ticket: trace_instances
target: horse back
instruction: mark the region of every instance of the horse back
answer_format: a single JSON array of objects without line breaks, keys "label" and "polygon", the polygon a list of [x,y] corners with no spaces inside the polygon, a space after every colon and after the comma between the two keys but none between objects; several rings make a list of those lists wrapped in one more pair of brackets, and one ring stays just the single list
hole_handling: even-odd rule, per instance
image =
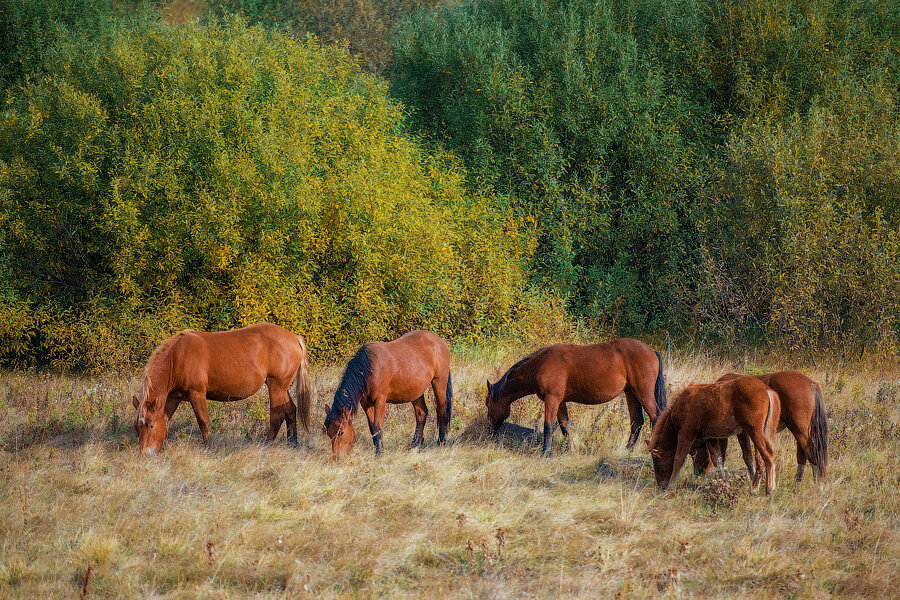
[{"label": "horse back", "polygon": [[536,365],[536,377],[539,387],[546,389],[565,387],[568,395],[603,402],[608,401],[620,394],[627,386],[640,389],[649,386],[651,394],[659,369],[658,358],[652,348],[640,341],[629,338],[622,338],[608,342],[588,345],[558,344],[548,347],[543,355],[537,357],[540,364]]},{"label": "horse back", "polygon": [[302,357],[302,349],[295,334],[273,324],[263,323],[244,328],[220,332],[192,332],[181,339],[173,348],[173,380],[179,389],[206,389],[209,397],[213,399],[228,400],[245,398],[258,390],[271,377],[288,382],[292,381]]},{"label": "horse back", "polygon": [[431,331],[418,330],[407,333],[391,342],[375,342],[367,345],[373,356],[372,375],[369,393],[374,396],[383,395],[390,400],[406,402],[414,400],[421,396],[434,379],[446,379],[449,372],[450,350],[445,341]]}]

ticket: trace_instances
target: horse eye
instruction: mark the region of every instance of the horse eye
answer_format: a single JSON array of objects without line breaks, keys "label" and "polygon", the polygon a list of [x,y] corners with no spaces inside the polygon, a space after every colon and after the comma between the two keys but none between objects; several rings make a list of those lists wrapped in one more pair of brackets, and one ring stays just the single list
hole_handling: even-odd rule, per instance
[{"label": "horse eye", "polygon": [[340,432],[339,430],[338,436],[342,436],[344,435],[344,431],[342,429]]},{"label": "horse eye", "polygon": [[151,423],[149,426],[150,429],[153,429],[154,427],[155,426]]}]

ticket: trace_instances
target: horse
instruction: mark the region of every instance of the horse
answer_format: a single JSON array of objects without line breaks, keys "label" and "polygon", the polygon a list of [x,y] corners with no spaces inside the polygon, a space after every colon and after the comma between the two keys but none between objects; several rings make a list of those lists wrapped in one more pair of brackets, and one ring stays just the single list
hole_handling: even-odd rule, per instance
[{"label": "horse", "polygon": [[566,402],[594,405],[609,402],[624,391],[631,422],[631,432],[626,448],[631,451],[638,439],[644,422],[642,410],[646,411],[652,423],[656,423],[658,416],[666,407],[666,394],[661,355],[646,344],[635,339],[621,338],[610,342],[587,345],[557,344],[541,348],[518,361],[494,384],[487,382],[486,404],[488,418],[495,435],[509,415],[512,402],[531,394],[536,394],[544,403],[544,434],[542,455],[551,456],[551,442],[556,420],[565,438],[569,439],[569,421]]},{"label": "horse", "polygon": [[221,332],[181,331],[169,338],[154,350],[145,367],[141,386],[132,399],[136,412],[134,426],[139,438],[139,447],[142,455],[153,456],[160,452],[166,438],[168,422],[181,402],[186,399],[191,404],[205,443],[209,442],[209,422],[207,400],[232,401],[244,399],[266,385],[269,392],[270,415],[268,441],[274,440],[283,421],[287,423],[287,440],[290,445],[297,445],[297,416],[308,432],[312,396],[309,371],[309,358],[304,338],[274,324],[261,323],[244,328]]},{"label": "horse", "polygon": [[[647,444],[653,463],[655,478],[660,488],[674,491],[679,473],[688,453],[697,441],[716,440],[743,432],[753,442],[766,473],[766,494],[770,496],[775,486],[774,457],[775,432],[780,415],[780,401],[777,393],[754,377],[739,376],[731,380],[702,385],[691,385],[680,392],[660,417]],[[751,490],[758,489],[761,469],[757,469],[751,482]],[[748,464],[752,457],[747,446],[744,457]],[[721,463],[721,457],[713,455],[717,465]],[[717,445],[710,445],[711,451],[715,452]]]},{"label": "horse", "polygon": [[[794,483],[801,483],[807,462],[812,464],[814,481],[824,480],[828,461],[828,428],[822,390],[819,384],[799,371],[788,370],[754,376],[778,394],[781,401],[781,416],[778,426],[778,431],[787,428],[795,438],[797,445],[796,454],[798,466]],[[718,446],[714,451],[724,457],[727,447],[727,439],[722,439],[695,446],[691,452],[695,473],[699,475],[706,474],[712,467],[710,445],[714,444]],[[718,381],[728,381],[740,376],[734,373],[729,373],[722,376]],[[753,472],[748,464],[751,479]]]},{"label": "horse", "polygon": [[451,352],[445,341],[430,331],[411,331],[390,342],[373,342],[362,346],[347,364],[335,394],[331,407],[327,409],[322,431],[332,440],[333,457],[338,458],[348,456],[357,437],[351,421],[360,404],[365,412],[377,457],[383,454],[382,435],[386,404],[413,403],[416,421],[416,427],[412,443],[413,448],[421,446],[424,440],[424,427],[428,412],[424,394],[430,385],[436,400],[439,443],[444,445],[451,417],[453,392],[449,366]]}]

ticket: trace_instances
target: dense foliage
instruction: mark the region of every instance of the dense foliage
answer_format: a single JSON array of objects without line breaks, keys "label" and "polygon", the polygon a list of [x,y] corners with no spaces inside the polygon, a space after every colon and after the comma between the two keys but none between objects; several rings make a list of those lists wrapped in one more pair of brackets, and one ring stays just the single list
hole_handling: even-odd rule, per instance
[{"label": "dense foliage", "polygon": [[616,320],[630,332],[673,330],[743,340],[766,336],[769,340],[801,347],[893,341],[900,330],[900,182],[898,87],[900,83],[900,6],[879,0],[782,2],[754,1],[473,0],[416,18],[397,42],[395,85],[422,129],[463,157],[472,181],[492,186],[505,201],[533,219],[538,248],[533,265],[538,279],[565,294],[575,313],[601,320]]},{"label": "dense foliage", "polygon": [[432,10],[436,7],[445,4],[447,0],[317,0],[311,1],[283,0],[210,0],[206,11],[213,16],[238,14],[252,22],[279,29],[302,39],[308,34],[313,34],[323,43],[347,44],[364,68],[378,74],[383,74],[391,65],[393,58],[392,42],[398,26],[411,14],[419,10]]},{"label": "dense foliage", "polygon": [[[524,323],[553,330],[561,322],[560,297],[571,315],[605,332],[699,338],[732,344],[762,342],[790,348],[898,348],[900,316],[900,4],[886,0],[692,0],[322,0],[301,3],[278,0],[215,0],[191,3],[201,22],[169,27],[160,18],[160,2],[101,0],[0,0],[0,360],[10,364],[96,365],[137,362],[159,339],[184,326],[224,329],[267,318],[306,334],[317,356],[331,356],[411,327],[429,327],[446,336],[480,338]],[[387,81],[362,72],[387,73]]]},{"label": "dense foliage", "polygon": [[489,198],[466,193],[458,164],[446,156],[425,154],[404,131],[403,115],[381,82],[363,73],[343,49],[303,43],[231,21],[174,29],[150,21],[138,26],[117,25],[90,39],[61,41],[43,65],[44,74],[7,88],[0,128],[0,340],[6,359],[92,365],[138,359],[166,334],[185,326],[221,329],[269,319],[306,334],[313,352],[323,357],[409,328],[429,327],[444,335],[483,335],[511,318],[524,283],[517,265],[516,223],[497,211]]}]

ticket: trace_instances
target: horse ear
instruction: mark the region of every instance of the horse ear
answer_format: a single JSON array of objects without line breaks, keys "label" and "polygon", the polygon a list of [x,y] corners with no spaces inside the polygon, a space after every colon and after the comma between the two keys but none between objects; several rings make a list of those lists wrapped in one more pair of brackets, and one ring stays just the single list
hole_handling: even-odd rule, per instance
[{"label": "horse ear", "polygon": [[487,389],[488,393],[490,393],[493,387],[489,380],[486,380],[487,385]]},{"label": "horse ear", "polygon": [[347,423],[352,424],[352,411],[346,407],[341,408],[341,413],[340,417],[342,421],[346,421]]},{"label": "horse ear", "polygon": [[137,397],[138,396],[133,395],[132,398],[132,402],[135,409],[137,409],[139,406],[139,401]]}]

